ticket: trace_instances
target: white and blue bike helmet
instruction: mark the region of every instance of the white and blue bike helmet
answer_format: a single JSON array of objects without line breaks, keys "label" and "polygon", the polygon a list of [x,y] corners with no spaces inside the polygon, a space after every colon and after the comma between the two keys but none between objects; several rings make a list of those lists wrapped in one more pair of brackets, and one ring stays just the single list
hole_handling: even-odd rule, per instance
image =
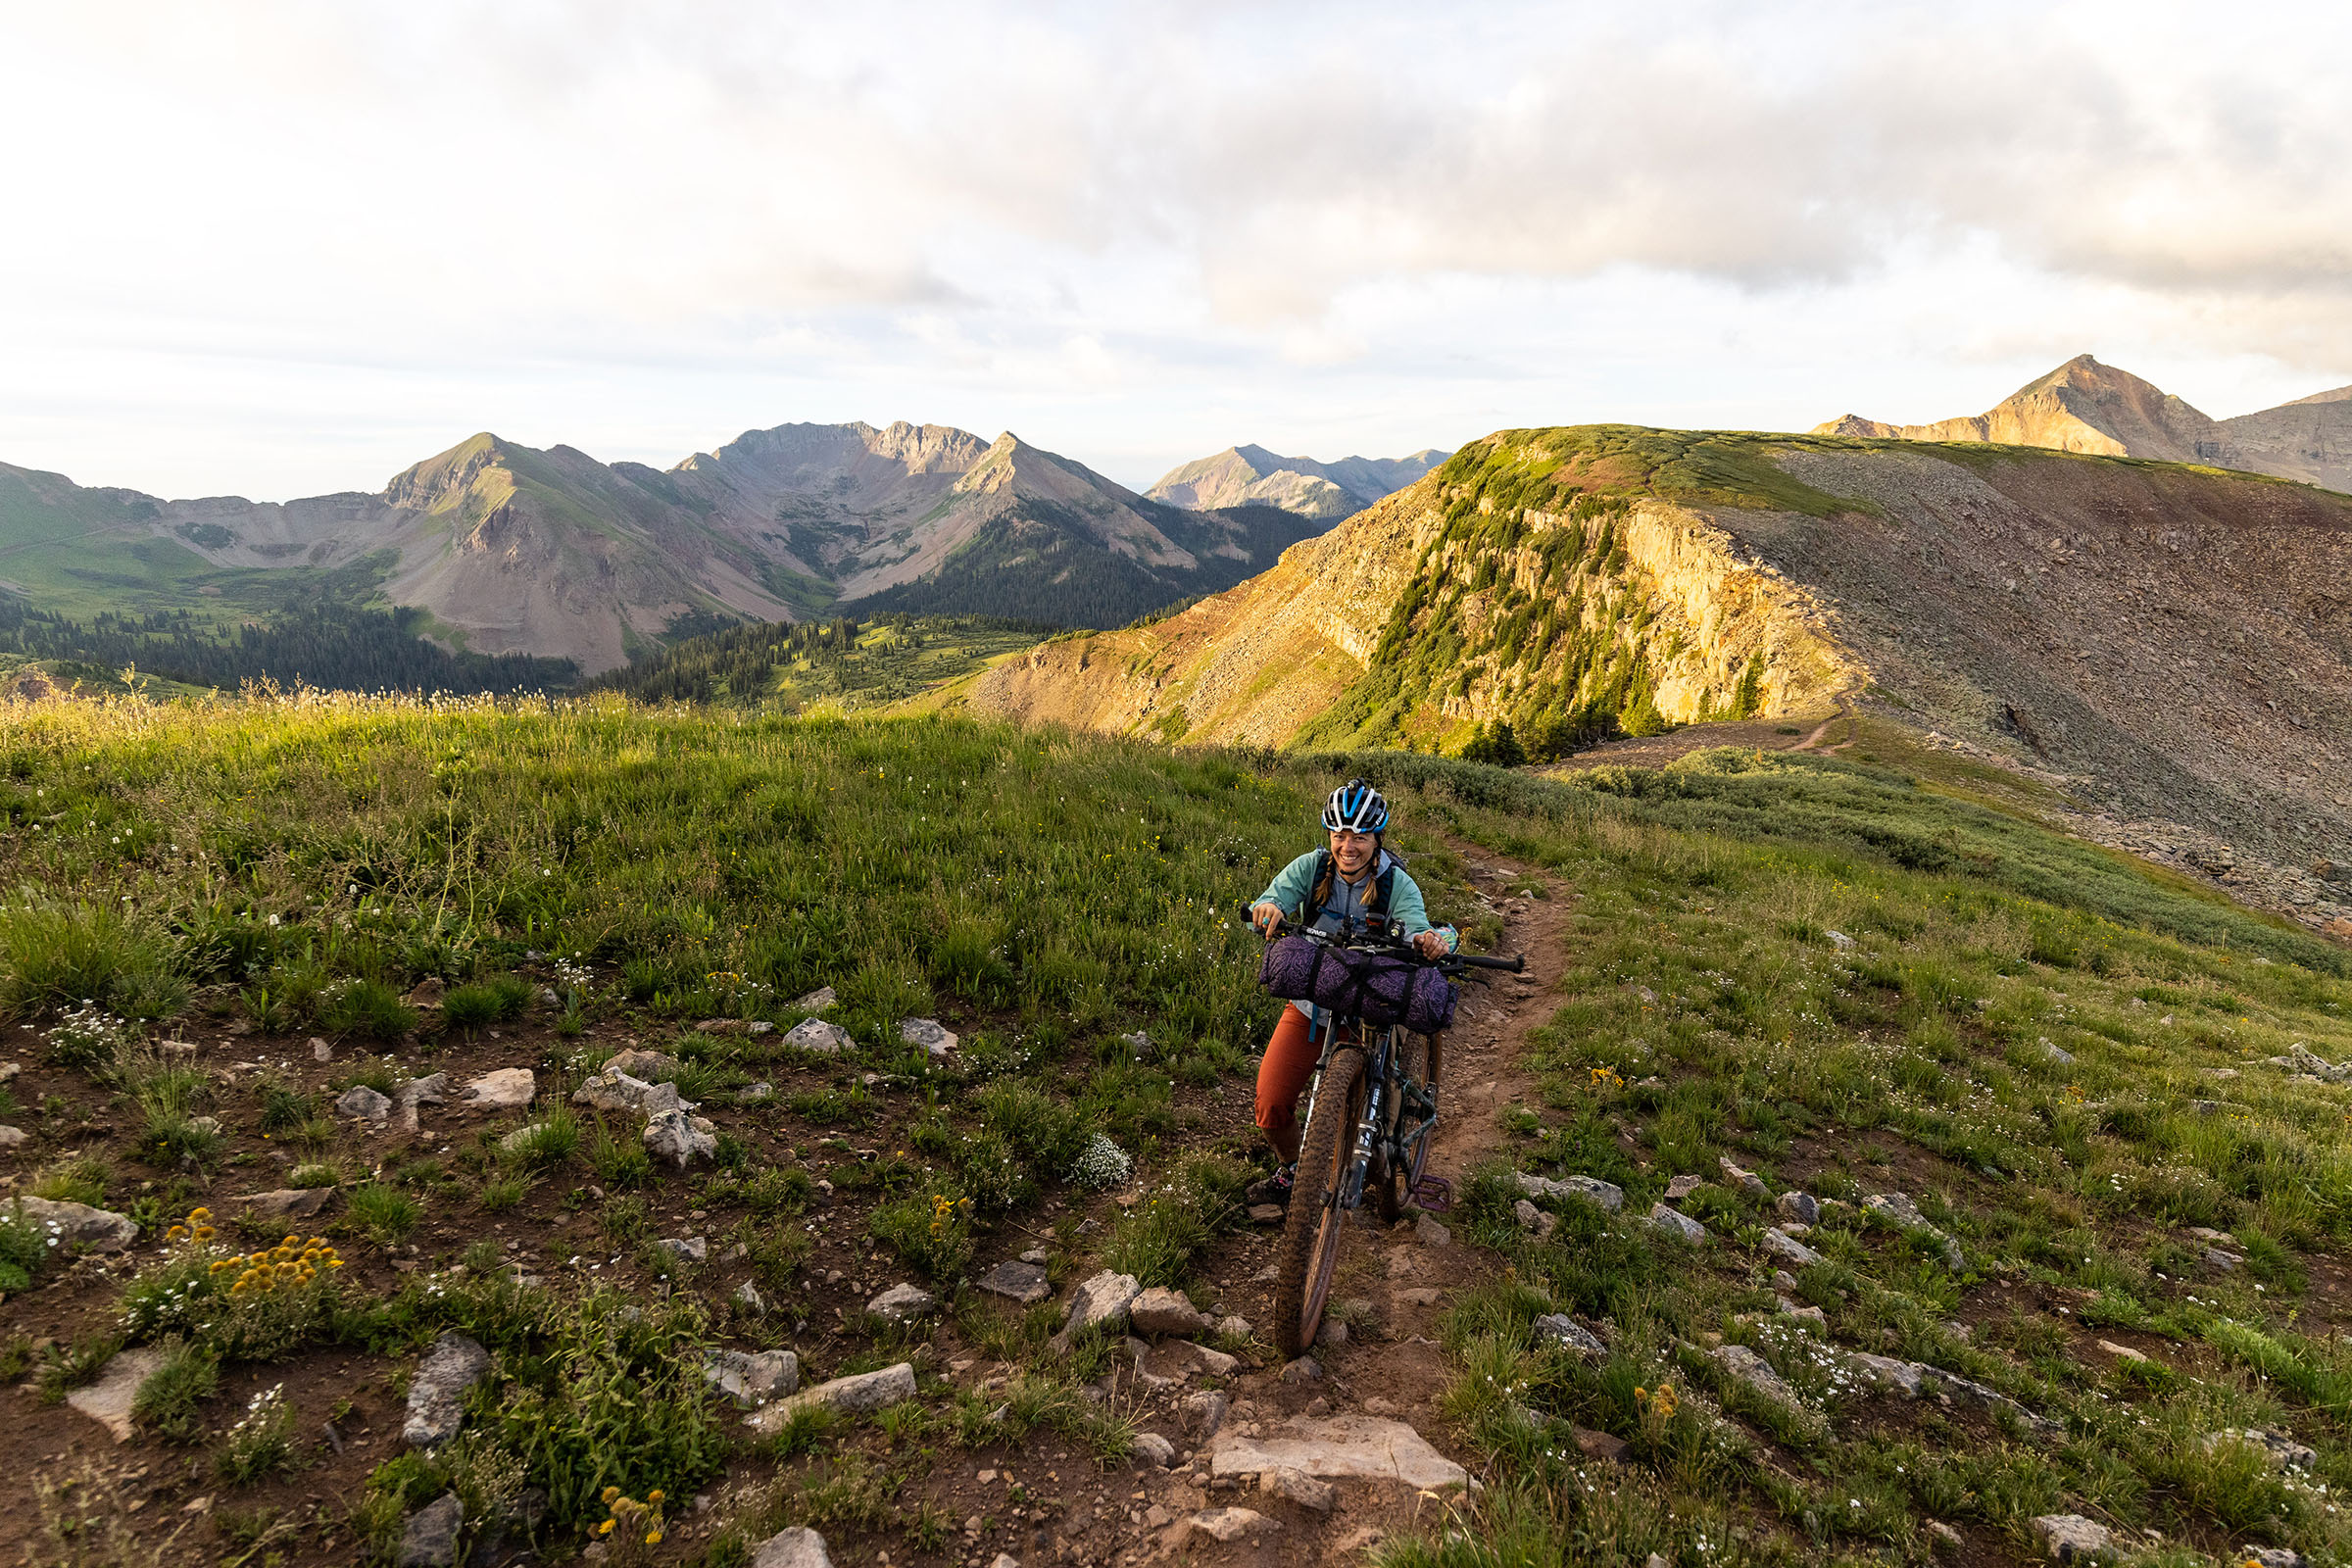
[{"label": "white and blue bike helmet", "polygon": [[1357,777],[1335,789],[1327,799],[1322,814],[1322,826],[1330,832],[1345,829],[1376,835],[1384,833],[1390,819],[1389,808],[1381,794],[1368,782]]}]

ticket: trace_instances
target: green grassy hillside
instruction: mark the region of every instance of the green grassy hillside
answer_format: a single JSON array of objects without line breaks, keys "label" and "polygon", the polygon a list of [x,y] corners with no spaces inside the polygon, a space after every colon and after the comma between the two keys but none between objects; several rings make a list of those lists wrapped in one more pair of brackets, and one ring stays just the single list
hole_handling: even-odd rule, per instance
[{"label": "green grassy hillside", "polygon": [[686,639],[596,680],[594,689],[615,691],[641,702],[696,702],[794,713],[813,703],[832,703],[849,710],[883,706],[914,698],[983,667],[992,660],[1032,646],[1055,631],[1050,625],[979,615],[921,617],[900,613],[861,619],[745,624]]},{"label": "green grassy hillside", "polygon": [[[1273,1015],[1229,911],[1311,836],[1314,803],[1342,767],[1384,778],[1435,912],[1491,934],[1468,863],[1516,859],[1520,890],[1573,903],[1566,951],[1549,956],[1531,1094],[1501,1111],[1508,1157],[1466,1177],[1446,1344],[1457,1384],[1414,1423],[1472,1459],[1484,1493],[1430,1501],[1379,1548],[1390,1563],[1928,1561],[1947,1524],[1975,1562],[2026,1557],[2034,1515],[2093,1515],[2150,1561],[2232,1560],[2265,1544],[2332,1561],[2346,1542],[2333,1490],[2352,1483],[2352,1301],[2338,1260],[2352,1232],[2352,1087],[2268,1062],[2352,1056],[2344,953],[1954,795],[1851,763],[1723,753],[1564,783],[1396,753],[1307,759],[1188,751],[947,720],[812,720],[592,702],[433,705],[333,698],[198,709],[123,703],[0,709],[0,1005],[27,1026],[0,1117],[26,1129],[16,1190],[122,1208],[143,1231],[119,1270],[68,1265],[21,1224],[0,1223],[0,1317],[11,1370],[62,1397],[127,1339],[159,1350],[130,1444],[154,1505],[127,1511],[128,1482],[41,1458],[0,1481],[12,1519],[106,1518],[130,1545],[340,1563],[392,1549],[404,1514],[454,1489],[478,1531],[530,1486],[546,1493],[545,1551],[564,1561],[626,1499],[672,1498],[659,1561],[734,1565],[783,1522],[822,1527],[838,1559],[937,1565],[1081,1529],[1158,1396],[1087,1396],[1118,1342],[1047,1343],[1060,1309],[1014,1310],[971,1288],[986,1261],[1038,1246],[1063,1287],[1106,1264],[1172,1287],[1206,1284],[1256,1155],[1246,1126],[1252,1052]],[[692,1372],[708,1349],[787,1347],[808,1380],[910,1361],[916,1395],[876,1413],[748,1433]],[[499,1369],[468,1400],[467,1437],[430,1456],[321,1441],[319,1430],[393,1432],[415,1356],[449,1328],[473,1335]],[[565,1097],[625,1044],[712,1119],[712,1151],[682,1171],[645,1157],[635,1115],[573,1108]],[[308,1229],[347,1266],[253,1300],[215,1299],[211,1263],[279,1235],[237,1200],[272,1187],[331,1193]],[[344,1090],[517,1066],[537,1073],[538,1109],[485,1114],[428,1102],[416,1134],[333,1112]],[[1511,1169],[1618,1183],[1620,1216],[1557,1199],[1547,1241],[1513,1217]],[[1720,1157],[1832,1203],[1792,1255],[1766,1250],[1773,1209],[1721,1171]],[[974,1467],[1018,1464],[1022,1514],[959,1534]],[[781,1045],[801,991],[835,987],[839,1055]],[[87,1446],[87,1419],[25,1396],[20,1418],[39,1456]],[[897,1326],[862,1304],[888,1279],[920,1280],[943,1298],[937,1316]],[[1706,1180],[1678,1200],[1712,1236],[1692,1251],[1643,1221],[1677,1174]],[[1862,1382],[1858,1352],[1931,1367],[1916,1402]],[[1589,1361],[1535,1335],[1544,1313],[1573,1313],[1607,1340]],[[2274,1470],[2243,1429],[2291,1431],[2310,1468]],[[962,1037],[942,1059],[902,1039],[899,1020],[931,1016]],[[1860,1200],[1899,1190],[1940,1235],[1889,1226]],[[1271,1382],[1266,1346],[1233,1337],[1235,1391]],[[1778,1371],[1787,1398],[1733,1376],[1733,1346]],[[1126,1206],[1088,1185],[1119,1158],[1136,1167]],[[1623,1442],[1618,1460],[1590,1458],[1580,1429]],[[169,1234],[199,1203],[215,1235]]]}]

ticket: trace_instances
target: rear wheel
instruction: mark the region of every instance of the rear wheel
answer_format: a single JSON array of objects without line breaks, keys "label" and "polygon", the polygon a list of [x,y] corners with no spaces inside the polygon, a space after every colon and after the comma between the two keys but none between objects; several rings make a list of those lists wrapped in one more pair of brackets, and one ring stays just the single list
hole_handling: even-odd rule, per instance
[{"label": "rear wheel", "polygon": [[1366,1063],[1360,1049],[1344,1048],[1334,1052],[1325,1067],[1303,1142],[1277,1259],[1274,1321],[1275,1341],[1287,1359],[1303,1354],[1318,1333],[1330,1289],[1346,1216],[1339,1200],[1367,1094]]},{"label": "rear wheel", "polygon": [[[1373,1186],[1376,1213],[1384,1226],[1396,1223],[1427,1165],[1430,1139],[1424,1136],[1400,1164],[1394,1160],[1392,1152],[1384,1147]],[[1417,1109],[1406,1102],[1406,1096],[1416,1091],[1428,1093],[1430,1043],[1423,1035],[1399,1032],[1396,1058],[1398,1092],[1393,1098],[1392,1127],[1383,1134],[1410,1134],[1419,1116]]]}]

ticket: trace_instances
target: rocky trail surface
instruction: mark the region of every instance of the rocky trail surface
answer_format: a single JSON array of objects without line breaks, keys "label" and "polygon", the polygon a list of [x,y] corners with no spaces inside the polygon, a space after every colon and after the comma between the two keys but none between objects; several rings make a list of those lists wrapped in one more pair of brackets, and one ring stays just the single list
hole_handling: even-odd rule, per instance
[{"label": "rocky trail surface", "polygon": [[[1439,1340],[1441,1318],[1457,1293],[1490,1278],[1499,1266],[1494,1255],[1457,1240],[1438,1213],[1414,1213],[1386,1232],[1366,1212],[1345,1241],[1332,1296],[1339,1308],[1310,1356],[1242,1366],[1178,1333],[1186,1307],[1153,1291],[1132,1300],[1127,1357],[1101,1392],[1136,1411],[1142,1434],[1129,1475],[1082,1473],[1056,1508],[1062,1526],[1031,1560],[1102,1563],[1278,1564],[1351,1563],[1394,1533],[1436,1526],[1477,1474],[1464,1466],[1440,1406],[1450,1377]],[[1504,923],[1496,952],[1526,954],[1529,968],[1489,988],[1468,987],[1446,1048],[1440,1132],[1429,1171],[1456,1183],[1501,1143],[1498,1113],[1532,1094],[1533,1080],[1522,1064],[1527,1034],[1550,1016],[1544,998],[1561,967],[1568,893],[1508,864],[1472,860],[1476,887]],[[1265,1225],[1232,1236],[1205,1270],[1221,1301],[1193,1334],[1231,1314],[1268,1323],[1278,1226]],[[982,1458],[962,1468],[979,1485],[1012,1486],[1004,1461]]]}]

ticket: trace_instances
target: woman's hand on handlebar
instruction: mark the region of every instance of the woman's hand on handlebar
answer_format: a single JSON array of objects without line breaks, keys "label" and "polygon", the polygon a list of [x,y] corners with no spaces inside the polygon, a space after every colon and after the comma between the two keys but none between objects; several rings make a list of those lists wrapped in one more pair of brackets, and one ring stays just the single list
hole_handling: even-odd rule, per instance
[{"label": "woman's hand on handlebar", "polygon": [[1414,948],[1424,958],[1435,959],[1446,956],[1450,951],[1444,936],[1436,930],[1426,930],[1414,935],[1412,939]]},{"label": "woman's hand on handlebar", "polygon": [[1250,910],[1251,922],[1263,940],[1272,941],[1282,923],[1283,913],[1279,906],[1271,903],[1258,903]]}]

